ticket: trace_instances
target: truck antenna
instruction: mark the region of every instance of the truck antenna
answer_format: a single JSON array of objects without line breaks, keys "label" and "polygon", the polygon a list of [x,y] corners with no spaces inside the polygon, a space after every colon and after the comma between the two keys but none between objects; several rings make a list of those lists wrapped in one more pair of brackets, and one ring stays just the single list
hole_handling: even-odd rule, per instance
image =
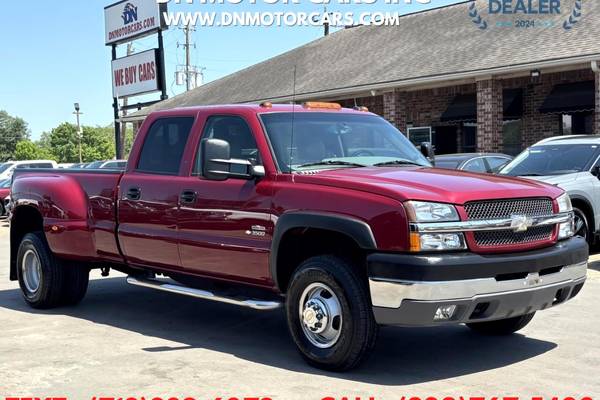
[{"label": "truck antenna", "polygon": [[296,93],[296,83],[297,69],[297,65],[294,65],[293,74],[293,82],[292,105],[292,110],[291,127],[291,131],[290,154],[290,174],[292,171],[294,154],[293,150],[294,138],[295,113]]}]

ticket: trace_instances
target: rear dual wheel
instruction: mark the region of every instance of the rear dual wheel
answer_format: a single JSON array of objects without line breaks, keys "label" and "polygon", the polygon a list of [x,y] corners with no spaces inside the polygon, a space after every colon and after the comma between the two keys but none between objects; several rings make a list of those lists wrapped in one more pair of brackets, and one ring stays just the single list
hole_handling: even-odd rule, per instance
[{"label": "rear dual wheel", "polygon": [[19,247],[17,257],[17,271],[19,283],[25,301],[33,308],[46,309],[64,305],[74,305],[80,302],[84,297],[88,287],[89,273],[88,269],[68,264],[55,258],[49,248],[43,233],[37,232],[25,235]]}]

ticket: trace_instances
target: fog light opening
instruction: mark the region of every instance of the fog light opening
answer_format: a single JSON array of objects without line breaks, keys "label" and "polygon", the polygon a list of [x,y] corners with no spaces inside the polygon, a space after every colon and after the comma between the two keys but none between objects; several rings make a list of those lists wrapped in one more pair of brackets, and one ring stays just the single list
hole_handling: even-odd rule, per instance
[{"label": "fog light opening", "polygon": [[448,305],[444,306],[438,307],[435,313],[434,317],[434,321],[446,321],[451,320],[456,310],[456,305]]}]

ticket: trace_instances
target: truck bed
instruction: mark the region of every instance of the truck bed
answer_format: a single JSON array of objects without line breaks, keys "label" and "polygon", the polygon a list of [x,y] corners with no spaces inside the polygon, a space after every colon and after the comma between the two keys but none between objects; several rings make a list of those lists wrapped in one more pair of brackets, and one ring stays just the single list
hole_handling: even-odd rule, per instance
[{"label": "truck bed", "polygon": [[115,233],[117,225],[116,203],[118,192],[118,185],[123,172],[115,170],[46,169],[36,170],[16,170],[13,176],[12,200],[16,203],[37,203],[39,208],[45,210],[44,228],[49,245],[56,255],[73,259],[122,261]]}]

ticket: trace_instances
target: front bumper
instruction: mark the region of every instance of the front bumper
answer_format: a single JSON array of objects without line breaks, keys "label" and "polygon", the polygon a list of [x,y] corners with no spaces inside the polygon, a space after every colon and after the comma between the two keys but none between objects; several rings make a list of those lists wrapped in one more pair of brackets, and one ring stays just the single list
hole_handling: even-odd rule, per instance
[{"label": "front bumper", "polygon": [[[517,316],[548,308],[573,298],[581,289],[586,278],[588,251],[587,243],[583,239],[574,238],[541,250],[505,255],[480,255],[468,253],[417,255],[397,254],[374,254],[368,257],[369,281],[373,309],[377,322],[384,325],[425,326],[494,320]],[[434,320],[437,308],[455,305],[455,311],[449,319]]]}]

